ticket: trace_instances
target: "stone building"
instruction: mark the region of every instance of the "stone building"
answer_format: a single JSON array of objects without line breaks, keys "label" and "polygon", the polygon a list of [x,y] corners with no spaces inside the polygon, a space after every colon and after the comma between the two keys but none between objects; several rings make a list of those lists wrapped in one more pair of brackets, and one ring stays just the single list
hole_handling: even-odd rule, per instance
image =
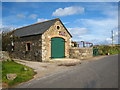
[{"label": "stone building", "polygon": [[13,35],[14,35],[20,38],[19,39],[15,41],[14,40],[13,51],[11,54],[13,58],[20,59],[28,60],[43,61],[47,61],[51,59],[58,58],[69,58],[69,51],[71,44],[71,35],[63,24],[59,18],[55,18],[57,19],[54,19],[38,23],[37,23],[27,26],[15,29]]}]

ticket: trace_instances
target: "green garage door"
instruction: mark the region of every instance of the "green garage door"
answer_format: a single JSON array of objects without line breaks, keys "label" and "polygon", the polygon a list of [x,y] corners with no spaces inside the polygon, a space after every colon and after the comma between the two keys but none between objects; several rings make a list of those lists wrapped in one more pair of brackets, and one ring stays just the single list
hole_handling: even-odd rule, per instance
[{"label": "green garage door", "polygon": [[55,37],[56,38],[52,38],[51,41],[51,58],[64,58],[65,56],[65,40],[63,38]]}]

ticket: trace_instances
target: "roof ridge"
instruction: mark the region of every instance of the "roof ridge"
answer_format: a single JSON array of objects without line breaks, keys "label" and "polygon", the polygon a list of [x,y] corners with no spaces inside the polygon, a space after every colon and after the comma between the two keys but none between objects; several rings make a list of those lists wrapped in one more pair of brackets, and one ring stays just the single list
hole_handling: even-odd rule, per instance
[{"label": "roof ridge", "polygon": [[15,29],[16,30],[27,27],[39,24],[50,21],[57,20],[58,19],[59,21],[59,18],[54,18],[56,19],[52,19],[41,22],[36,23],[29,25],[25,26]]}]

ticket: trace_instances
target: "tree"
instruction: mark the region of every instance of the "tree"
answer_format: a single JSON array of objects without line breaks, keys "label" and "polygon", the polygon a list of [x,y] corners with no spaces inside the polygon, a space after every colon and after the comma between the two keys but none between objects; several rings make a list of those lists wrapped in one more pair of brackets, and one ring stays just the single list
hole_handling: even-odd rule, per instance
[{"label": "tree", "polygon": [[13,35],[13,32],[15,31],[11,31],[7,30],[8,31],[10,32],[3,31],[1,34],[2,34],[2,51],[11,51],[12,47],[12,41],[13,43],[16,39],[20,38],[18,37]]}]

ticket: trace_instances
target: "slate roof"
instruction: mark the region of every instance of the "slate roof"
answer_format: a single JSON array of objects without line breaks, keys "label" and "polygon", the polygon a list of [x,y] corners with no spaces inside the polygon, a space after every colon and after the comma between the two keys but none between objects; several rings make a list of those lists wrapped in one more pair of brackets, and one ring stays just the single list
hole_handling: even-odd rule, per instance
[{"label": "slate roof", "polygon": [[[23,26],[25,27],[18,28],[15,30],[14,31],[13,35],[19,36],[20,37],[33,35],[42,34],[47,30],[51,27],[49,26],[52,26],[55,22],[59,20],[61,23],[62,23],[59,18],[55,18],[57,19],[54,19],[42,22],[33,24],[28,26]],[[70,33],[68,32],[70,35],[72,37]],[[63,26],[65,27],[64,24]],[[65,29],[67,30],[66,27]]]}]

